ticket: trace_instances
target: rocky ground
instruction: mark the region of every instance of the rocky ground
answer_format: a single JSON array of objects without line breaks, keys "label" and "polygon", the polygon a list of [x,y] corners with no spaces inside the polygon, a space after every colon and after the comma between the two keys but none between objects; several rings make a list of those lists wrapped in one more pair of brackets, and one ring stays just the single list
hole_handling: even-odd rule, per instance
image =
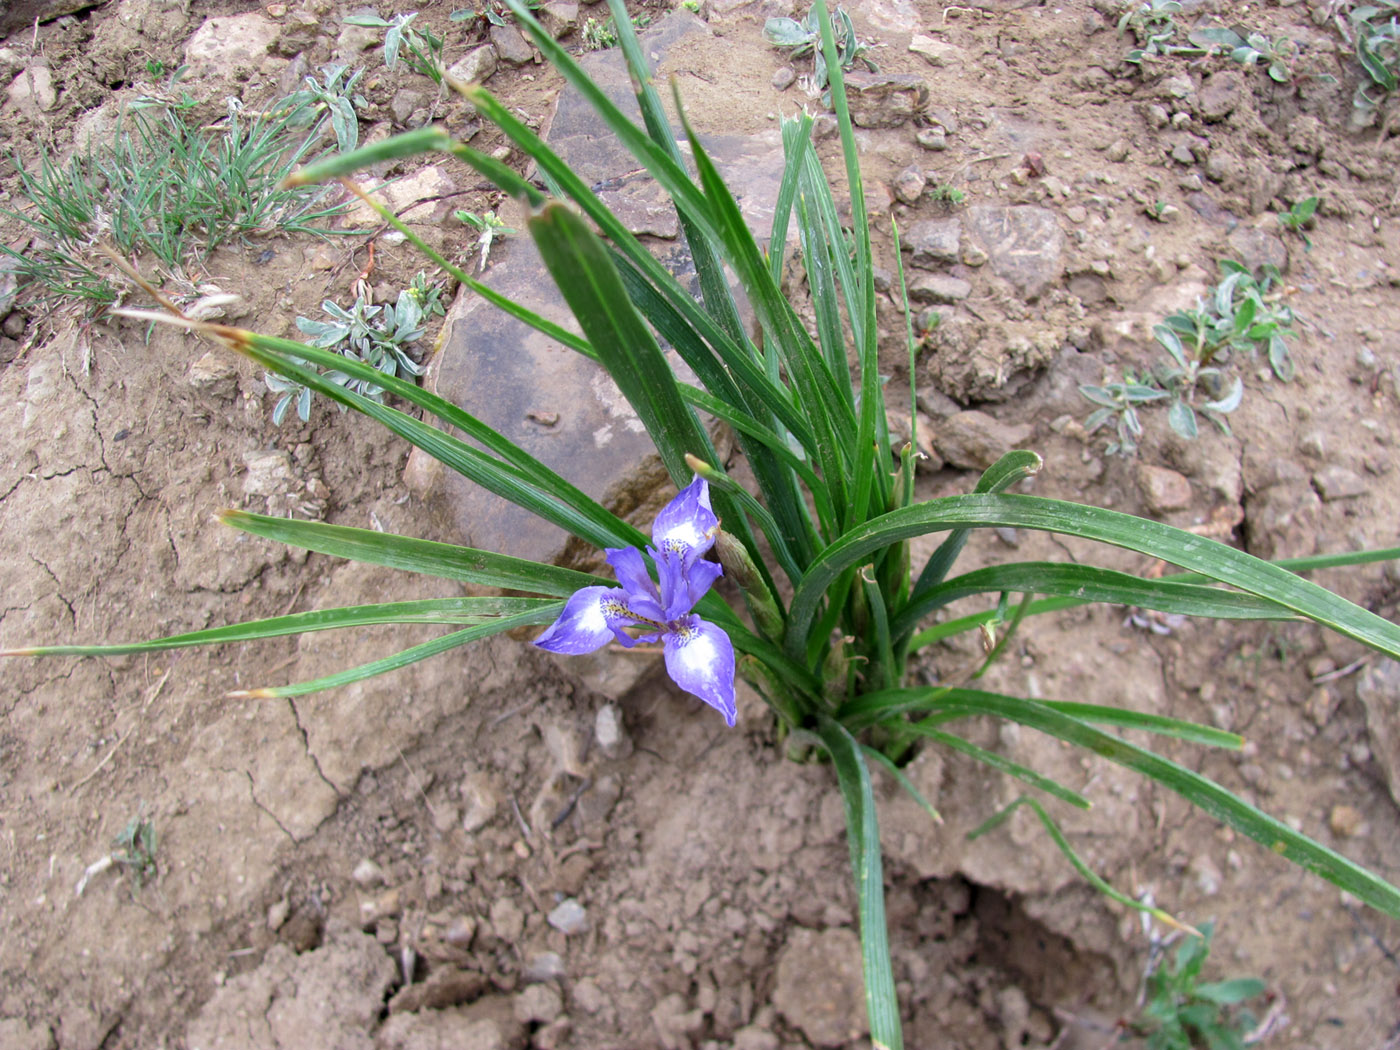
[{"label": "rocky ground", "polygon": [[[0,1046],[20,1048],[838,1047],[863,1045],[857,944],[842,815],[828,769],[784,760],[759,700],[743,695],[735,732],[672,688],[650,661],[619,655],[562,663],[507,637],[341,690],[283,701],[228,700],[227,690],[311,678],[418,642],[432,632],[382,629],[101,661],[10,661],[0,706]],[[899,220],[913,299],[941,316],[925,337],[916,377],[929,457],[920,495],[961,493],[1002,449],[1034,447],[1047,461],[1033,491],[1146,514],[1274,558],[1395,543],[1400,494],[1392,475],[1400,352],[1400,139],[1347,128],[1358,70],[1325,2],[1250,5],[1249,26],[1300,46],[1289,84],[1223,58],[1168,58],[1136,70],[1111,2],[874,0],[849,6],[881,70],[858,81],[859,138],[883,271],[894,274],[889,217]],[[559,538],[483,517],[480,503],[375,429],[324,407],[275,427],[261,372],[174,332],[38,309],[0,281],[0,415],[12,452],[0,466],[0,644],[146,637],[296,610],[455,593],[450,585],[288,551],[221,528],[211,516],[225,505],[528,552],[558,550]],[[1027,813],[971,844],[964,835],[1019,792],[964,759],[928,750],[907,771],[948,819],[936,828],[889,780],[879,781],[895,968],[910,1046],[1106,1047],[1134,1005],[1157,936],[1082,882]],[[1163,749],[1384,876],[1399,879],[1400,674],[1350,644],[1303,625],[1224,626],[1150,622],[1107,608],[1056,614],[1026,626],[989,688],[1156,710],[1244,733],[1243,754]],[[1219,929],[1209,975],[1263,977],[1262,1045],[1283,1048],[1396,1045],[1396,927],[1137,778],[1024,733],[987,724],[971,737],[1090,794],[1095,809],[1056,815],[1088,863],[1122,890]],[[24,164],[99,141],[160,68],[191,67],[185,86],[215,120],[227,95],[259,107],[331,61],[364,67],[361,135],[369,139],[434,119],[514,163],[500,138],[406,70],[385,71],[379,33],[343,23],[353,5],[111,0],[30,27],[16,19],[0,52],[0,128]],[[1291,384],[1248,359],[1232,431],[1183,440],[1149,407],[1137,457],[1108,456],[1077,387],[1153,363],[1151,326],[1216,283],[1220,258],[1277,264],[1299,322]],[[465,401],[479,395],[506,430],[644,521],[661,498],[621,408],[542,345],[502,354],[474,301],[454,305],[427,381]],[[697,127],[732,146],[729,169],[759,221],[777,116],[821,105],[760,30],[782,3],[709,0],[698,16],[640,4]],[[421,267],[367,217],[344,239],[270,237],[212,254],[189,284],[241,294],[228,318],[279,335],[364,280],[387,302]],[[450,22],[450,5],[423,4],[421,18],[447,37],[448,55],[566,149],[591,141],[555,77],[511,28]],[[512,210],[463,169],[414,162],[387,191],[433,244],[470,255],[477,234],[450,217],[453,208]],[[631,223],[674,253],[675,222],[644,181],[579,152]],[[1141,558],[1010,532],[973,543],[967,562],[1070,557],[1143,573]],[[139,888],[117,867],[81,879],[134,817],[155,825],[157,873]],[[1398,577],[1377,565],[1318,577],[1350,598],[1393,617]],[[901,312],[888,294],[878,304],[892,387],[907,382]],[[538,290],[525,243],[505,237],[490,280]],[[579,48],[597,6],[548,5],[562,42]],[[1275,216],[1310,195],[1322,200],[1309,248]],[[1195,26],[1247,15],[1208,0],[1178,17]],[[952,672],[974,655],[949,645],[933,664]],[[7,160],[0,207],[24,207]],[[27,232],[1,217],[3,242],[24,252]]]}]

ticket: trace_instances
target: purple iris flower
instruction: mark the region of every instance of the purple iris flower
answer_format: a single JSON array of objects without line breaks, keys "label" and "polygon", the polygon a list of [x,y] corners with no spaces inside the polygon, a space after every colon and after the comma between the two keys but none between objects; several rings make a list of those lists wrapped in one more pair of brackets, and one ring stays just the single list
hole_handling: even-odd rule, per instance
[{"label": "purple iris flower", "polygon": [[[593,652],[614,639],[629,648],[640,642],[662,642],[667,671],[676,684],[721,712],[730,727],[736,723],[734,680],[735,660],[732,643],[724,631],[690,612],[723,572],[719,564],[702,558],[712,547],[720,524],[712,509],[707,481],[698,476],[656,516],[653,527],[653,546],[646,549],[655,564],[659,581],[651,580],[641,552],[633,547],[606,550],[606,559],[622,587],[589,586],[571,595],[558,619],[533,643],[542,649],[571,656]],[[624,628],[640,626],[651,630],[634,638]]]}]

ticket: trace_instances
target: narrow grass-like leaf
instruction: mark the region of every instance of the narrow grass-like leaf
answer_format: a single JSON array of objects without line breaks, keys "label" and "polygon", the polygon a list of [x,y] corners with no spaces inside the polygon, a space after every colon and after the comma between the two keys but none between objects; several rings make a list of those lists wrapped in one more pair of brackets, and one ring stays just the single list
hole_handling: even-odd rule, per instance
[{"label": "narrow grass-like leaf", "polygon": [[1053,562],[1023,562],[992,566],[966,573],[925,590],[920,598],[907,604],[896,616],[890,629],[897,636],[914,630],[919,619],[953,601],[975,594],[1010,592],[1069,597],[1094,602],[1132,606],[1169,613],[1225,619],[1252,619],[1275,620],[1298,618],[1293,611],[1256,596],[1198,584],[1185,584],[1162,579],[1147,579],[1108,569]]},{"label": "narrow grass-like leaf", "polygon": [[804,111],[798,118],[783,118],[781,131],[784,144],[785,165],[778,192],[768,247],[768,262],[774,283],[781,288],[784,264],[787,254],[787,236],[800,174],[803,169],[814,123],[813,118]]},{"label": "narrow grass-like leaf", "polygon": [[883,547],[922,534],[951,529],[1000,526],[1062,533],[1103,542],[1156,557],[1269,600],[1395,658],[1400,658],[1400,628],[1376,615],[1301,577],[1220,543],[1157,522],[1112,511],[1026,495],[973,495],[947,497],[885,514],[835,541],[815,560],[792,598],[787,648],[795,656],[804,651],[809,630],[824,591],[841,573]]},{"label": "narrow grass-like leaf", "polygon": [[1128,729],[1136,729],[1201,745],[1240,751],[1244,744],[1244,738],[1236,734],[1178,719],[1110,706],[1066,701],[1040,701],[1048,707],[1082,721]]},{"label": "narrow grass-like leaf", "polygon": [[943,824],[943,818],[898,765],[882,752],[866,745],[861,745],[861,750],[868,761],[872,761],[881,766],[911,797],[935,824]]},{"label": "narrow grass-like leaf", "polygon": [[1078,873],[1100,893],[1125,906],[1152,917],[1166,925],[1199,937],[1201,933],[1193,927],[1181,922],[1162,909],[1138,901],[1116,890],[1086,864],[1073,848],[1057,824],[1038,801],[1028,796],[1021,796],[966,836],[971,841],[993,830],[1005,822],[1018,807],[1024,804],[1032,809],[1055,844]]},{"label": "narrow grass-like leaf", "polygon": [[530,231],[546,265],[577,320],[608,372],[646,427],[674,483],[683,488],[691,475],[684,458],[688,452],[711,463],[717,460],[709,439],[692,411],[682,400],[673,372],[651,331],[633,308],[605,246],[573,211],[560,204],[550,204],[529,220]]},{"label": "narrow grass-like leaf", "polygon": [[460,646],[519,627],[550,622],[557,615],[559,602],[548,606],[470,627],[404,650],[391,656],[313,680],[284,686],[232,691],[226,695],[232,698],[273,698],[299,696],[345,685],[397,670]]},{"label": "narrow grass-like leaf", "polygon": [[817,733],[831,756],[845,807],[848,840],[858,899],[864,985],[872,1046],[878,1050],[903,1050],[902,1033],[893,976],[885,912],[881,851],[875,805],[868,771],[858,744],[842,726],[828,718],[821,718]]},{"label": "narrow grass-like leaf", "polygon": [[476,624],[505,615],[542,611],[556,614],[562,606],[558,600],[542,598],[460,597],[407,601],[308,611],[239,624],[184,633],[136,643],[43,646],[0,651],[0,656],[113,656],[216,644],[249,641],[301,633],[370,625],[421,623],[448,624]]},{"label": "narrow grass-like leaf", "polygon": [[1113,735],[1104,732],[1043,703],[1017,697],[957,688],[953,689],[907,689],[909,709],[959,711],[969,716],[988,715],[1019,723],[1088,750],[1118,764],[1155,779],[1209,815],[1288,860],[1337,885],[1379,911],[1400,919],[1400,889],[1256,808],[1205,777]]},{"label": "narrow grass-like leaf", "polygon": [[362,529],[256,514],[228,509],[218,515],[224,523],[250,534],[328,555],[485,586],[526,591],[556,597],[568,597],[581,587],[599,584],[600,579],[578,571],[471,548]]},{"label": "narrow grass-like leaf", "polygon": [[452,137],[440,127],[430,126],[402,133],[356,149],[334,155],[298,169],[283,179],[283,186],[289,188],[334,180],[379,163],[446,149],[453,143]]},{"label": "narrow grass-like leaf", "polygon": [[959,736],[945,732],[930,725],[917,722],[898,725],[898,731],[929,739],[975,759],[1005,774],[1061,800],[1084,810],[1091,809],[1091,803],[1082,795],[1050,778],[999,754],[976,745]]}]

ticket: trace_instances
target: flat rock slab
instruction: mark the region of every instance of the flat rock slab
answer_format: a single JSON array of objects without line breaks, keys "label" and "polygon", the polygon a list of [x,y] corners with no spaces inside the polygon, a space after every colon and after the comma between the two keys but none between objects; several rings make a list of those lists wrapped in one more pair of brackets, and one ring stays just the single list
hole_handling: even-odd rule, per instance
[{"label": "flat rock slab", "polygon": [[967,209],[967,233],[988,255],[992,271],[1011,284],[1025,300],[1035,300],[1063,274],[1063,236],[1054,212],[1044,208],[1027,205],[1007,206],[979,205]]},{"label": "flat rock slab", "polygon": [[[504,435],[593,497],[623,516],[636,512],[645,529],[666,479],[650,438],[612,380],[598,366],[466,292],[449,311],[443,347],[430,372],[431,387]],[[545,137],[558,154],[636,230],[663,237],[658,256],[683,281],[694,279],[694,270],[668,198],[575,91],[562,93]],[[443,483],[450,514],[468,545],[541,561],[573,560],[565,533],[453,473]],[[764,232],[770,225],[783,163],[780,135],[705,137],[705,145],[739,200],[751,227]],[[488,285],[544,317],[577,331],[570,312],[527,235],[508,240],[483,279]],[[581,63],[621,109],[640,120],[619,49],[587,55]],[[654,69],[675,42],[690,34],[711,32],[702,21],[684,13],[666,17],[640,39]]]}]

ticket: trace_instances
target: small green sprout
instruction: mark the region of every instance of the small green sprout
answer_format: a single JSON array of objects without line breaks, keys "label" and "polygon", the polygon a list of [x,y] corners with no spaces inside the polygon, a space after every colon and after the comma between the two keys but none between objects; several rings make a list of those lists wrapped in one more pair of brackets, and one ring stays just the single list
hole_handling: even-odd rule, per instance
[{"label": "small green sprout", "polygon": [[1234,61],[1246,66],[1263,65],[1271,79],[1279,83],[1289,83],[1293,79],[1292,64],[1297,57],[1298,44],[1287,36],[1271,39],[1265,34],[1247,31],[1242,25],[1231,28],[1218,27],[1201,29],[1189,34],[1192,42],[1220,49]]},{"label": "small green sprout", "polygon": [[1313,196],[1297,202],[1287,211],[1278,214],[1277,220],[1284,229],[1297,233],[1304,242],[1306,251],[1312,251],[1312,242],[1305,231],[1314,225],[1316,212],[1320,203],[1320,198]]},{"label": "small green sprout", "polygon": [[[421,29],[412,25],[419,12],[397,14],[392,22],[384,19],[375,14],[346,16],[343,20],[345,24],[374,28],[385,28],[384,50],[385,66],[391,70],[396,68],[402,55],[404,63],[410,70],[427,77],[440,86],[443,81],[443,56],[444,40],[425,27]],[[450,17],[457,21],[463,12],[455,10]],[[476,13],[467,11],[465,15],[472,16]]]},{"label": "small green sprout", "polygon": [[454,217],[465,225],[472,227],[479,233],[476,247],[480,252],[478,271],[484,270],[488,262],[491,249],[497,237],[517,233],[516,229],[506,226],[492,209],[479,214],[467,210],[459,209],[454,212]]},{"label": "small green sprout", "polygon": [[1216,1050],[1244,1050],[1246,1037],[1256,1024],[1248,1010],[1234,1010],[1239,1004],[1263,994],[1266,985],[1256,978],[1239,978],[1219,982],[1197,983],[1209,953],[1214,924],[1207,922],[1200,925],[1201,937],[1186,937],[1179,946],[1172,961],[1160,966],[1147,977],[1147,996],[1142,1019],[1130,1026],[1135,1033],[1145,1037],[1145,1050],[1194,1050],[1203,1046]]},{"label": "small green sprout", "polygon": [[1138,407],[1168,398],[1167,392],[1154,385],[1150,376],[1139,377],[1128,371],[1123,381],[1106,382],[1102,385],[1082,384],[1079,389],[1082,395],[1099,407],[1089,416],[1084,425],[1087,432],[1091,434],[1112,423],[1117,438],[1106,447],[1107,454],[1130,456],[1136,453],[1143,430],[1137,411]]},{"label": "small green sprout", "polygon": [[144,68],[151,77],[157,80],[162,79],[166,72],[164,63],[158,59],[153,58],[147,60],[144,64]]},{"label": "small green sprout", "polygon": [[[1374,123],[1382,106],[1400,90],[1400,0],[1377,0],[1373,3],[1353,8],[1349,14],[1351,28],[1355,35],[1356,56],[1367,77],[1358,85],[1353,98],[1352,124],[1356,127],[1366,127]],[[1380,141],[1385,142],[1393,114],[1382,124]]]},{"label": "small green sprout", "polygon": [[964,192],[946,183],[940,183],[930,186],[926,191],[926,196],[932,201],[952,206],[958,206],[965,202],[966,196]]},{"label": "small green sprout", "polygon": [[1206,54],[1205,49],[1195,46],[1172,44],[1178,29],[1173,16],[1182,12],[1182,4],[1176,0],[1128,0],[1118,23],[1118,34],[1131,33],[1137,44],[1125,57],[1126,62],[1140,66],[1150,59],[1177,54],[1196,56]]},{"label": "small green sprout", "polygon": [[[764,36],[772,46],[790,49],[790,57],[795,60],[814,55],[813,85],[818,89],[826,93],[830,79],[825,58],[821,48],[821,31],[816,11],[812,9],[802,21],[784,17],[769,18],[765,23]],[[878,65],[866,54],[873,45],[857,38],[852,21],[843,8],[837,7],[832,20],[842,70],[852,70],[858,61],[871,72],[878,72]]]}]

